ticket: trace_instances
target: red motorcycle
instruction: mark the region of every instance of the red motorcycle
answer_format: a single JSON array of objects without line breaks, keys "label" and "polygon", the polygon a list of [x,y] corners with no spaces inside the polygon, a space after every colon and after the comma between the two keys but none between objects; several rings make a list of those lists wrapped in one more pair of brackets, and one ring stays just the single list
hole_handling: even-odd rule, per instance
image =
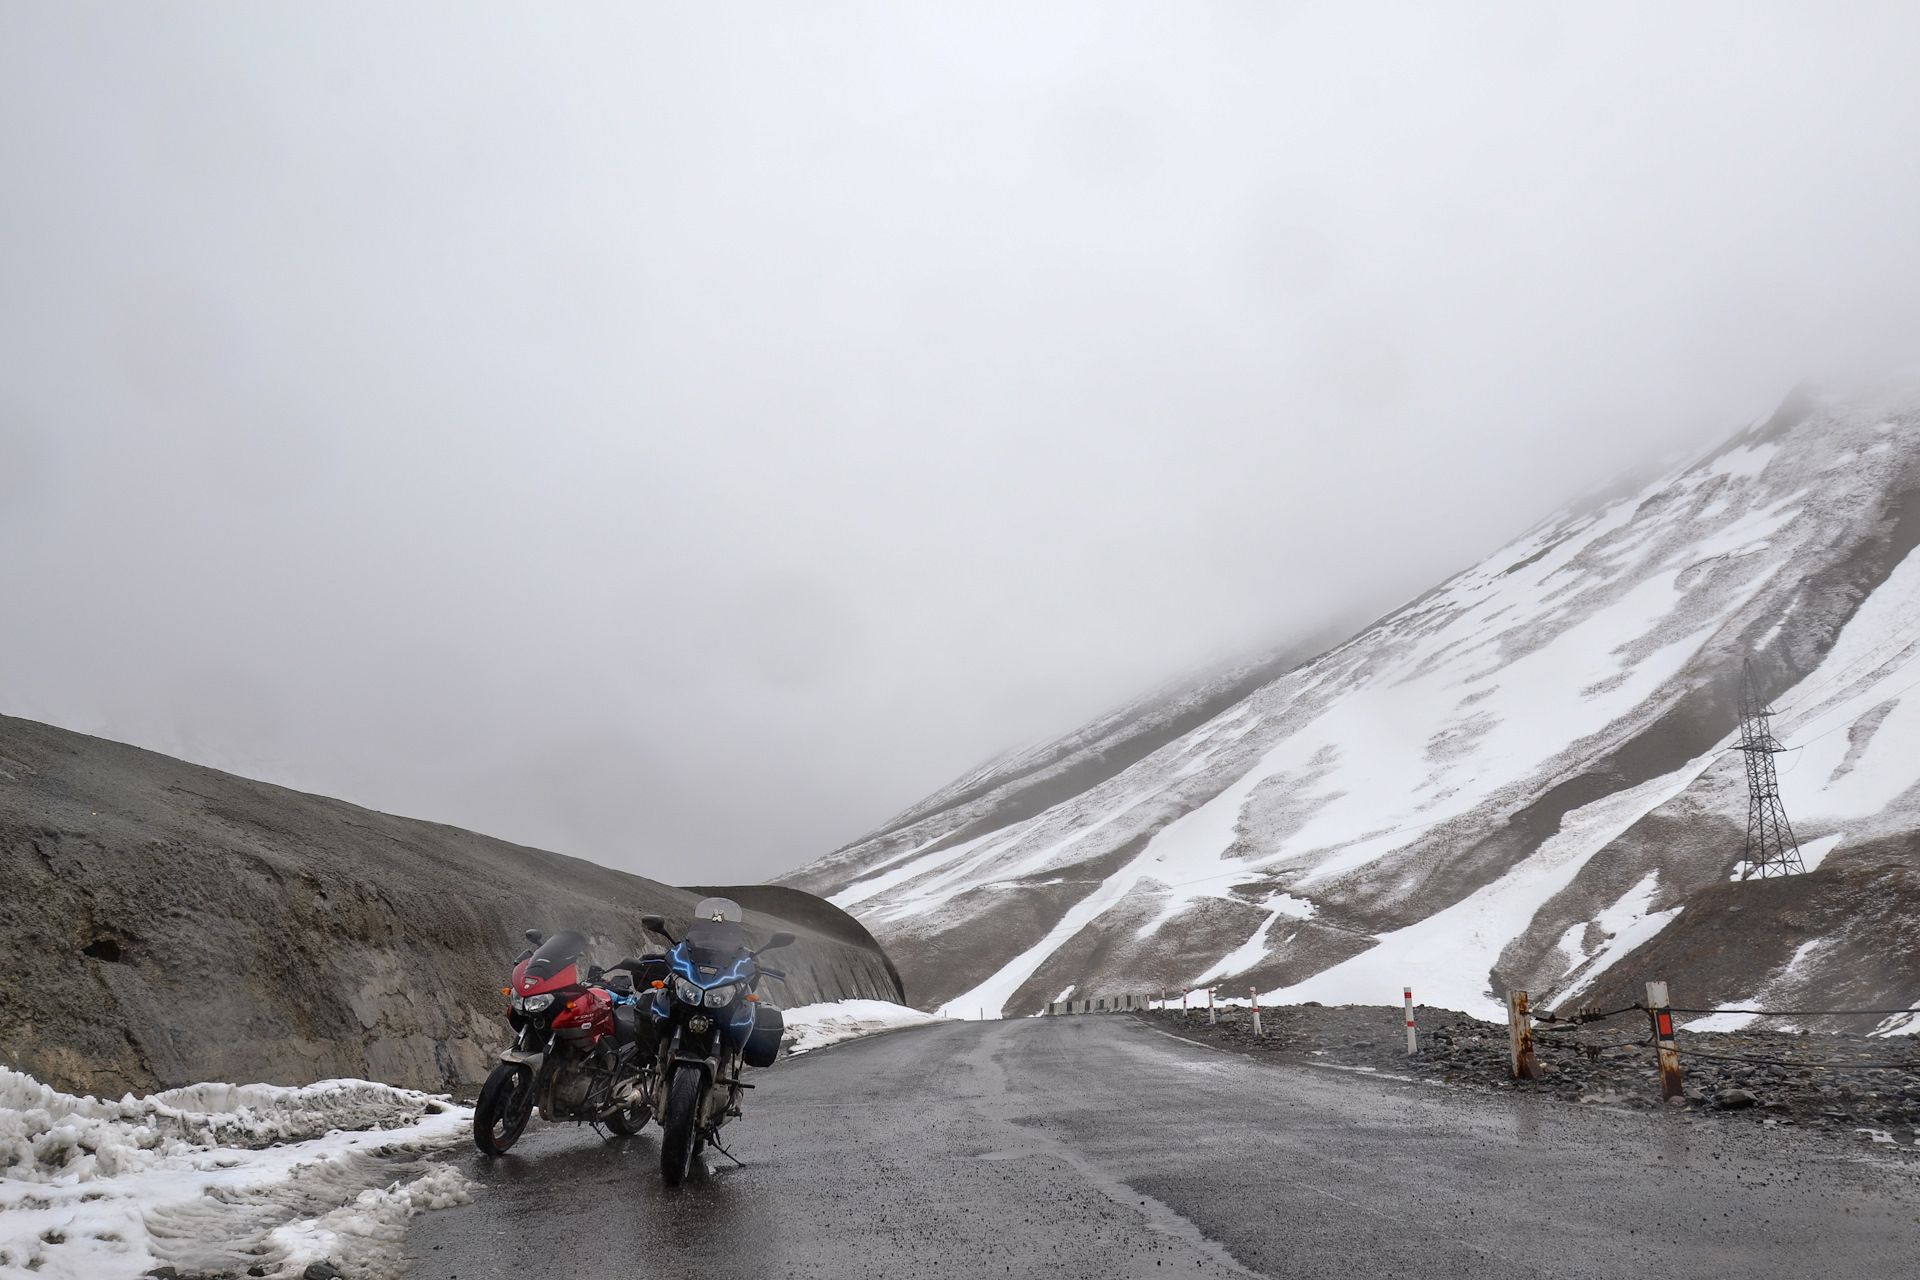
[{"label": "red motorcycle", "polygon": [[579,932],[563,931],[544,941],[539,931],[528,930],[526,939],[535,946],[517,959],[506,994],[512,999],[509,1021],[516,1035],[480,1091],[474,1118],[474,1139],[481,1153],[500,1156],[516,1143],[536,1107],[546,1121],[603,1124],[620,1136],[636,1134],[650,1119],[658,1035],[649,1019],[639,1016],[632,993],[636,979],[648,982],[665,973],[665,959],[621,959],[611,976],[594,966],[583,977],[579,968],[588,942]]}]

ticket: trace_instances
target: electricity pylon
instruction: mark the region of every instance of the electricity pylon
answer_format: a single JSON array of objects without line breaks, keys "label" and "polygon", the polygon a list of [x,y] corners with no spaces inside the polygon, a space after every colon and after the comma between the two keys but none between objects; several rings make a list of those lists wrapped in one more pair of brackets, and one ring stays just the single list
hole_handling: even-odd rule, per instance
[{"label": "electricity pylon", "polygon": [[1769,718],[1774,712],[1760,697],[1750,661],[1745,662],[1740,700],[1741,740],[1737,749],[1745,754],[1750,797],[1746,844],[1746,867],[1742,879],[1765,878],[1803,873],[1804,867],[1794,835],[1779,798],[1774,756],[1786,750],[1771,733]]}]

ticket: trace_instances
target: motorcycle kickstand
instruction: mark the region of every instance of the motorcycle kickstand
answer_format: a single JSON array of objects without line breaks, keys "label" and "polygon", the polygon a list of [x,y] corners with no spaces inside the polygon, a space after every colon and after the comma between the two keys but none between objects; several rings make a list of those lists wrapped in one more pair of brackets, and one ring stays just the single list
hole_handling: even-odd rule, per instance
[{"label": "motorcycle kickstand", "polygon": [[706,1139],[707,1145],[719,1151],[738,1167],[745,1167],[743,1162],[739,1161],[731,1152],[719,1143],[715,1137],[709,1135]]}]

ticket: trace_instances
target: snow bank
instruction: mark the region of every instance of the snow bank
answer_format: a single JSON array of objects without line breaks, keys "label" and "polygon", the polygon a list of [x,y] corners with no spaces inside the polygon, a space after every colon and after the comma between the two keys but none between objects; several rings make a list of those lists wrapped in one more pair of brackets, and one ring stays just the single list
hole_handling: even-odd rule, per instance
[{"label": "snow bank", "polygon": [[398,1274],[404,1220],[416,1213],[468,1200],[466,1182],[455,1170],[424,1158],[467,1134],[472,1113],[431,1095],[360,1080],[330,1080],[299,1088],[259,1085],[202,1084],[118,1102],[60,1093],[21,1073],[0,1067],[0,1279],[130,1280],[162,1264],[180,1271],[297,1276],[310,1261],[328,1259],[354,1280]]},{"label": "snow bank", "polygon": [[878,1000],[852,999],[843,1001],[817,1003],[783,1011],[787,1031],[792,1039],[789,1054],[798,1054],[855,1038],[936,1021],[933,1016],[906,1006]]}]

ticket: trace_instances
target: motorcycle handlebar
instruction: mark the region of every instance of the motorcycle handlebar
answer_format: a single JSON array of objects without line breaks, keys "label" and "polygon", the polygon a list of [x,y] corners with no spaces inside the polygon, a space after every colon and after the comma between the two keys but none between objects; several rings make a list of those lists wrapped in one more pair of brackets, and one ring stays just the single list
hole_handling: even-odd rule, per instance
[{"label": "motorcycle handlebar", "polygon": [[761,975],[774,978],[782,981],[786,981],[786,973],[768,968],[760,967],[758,971]]}]

